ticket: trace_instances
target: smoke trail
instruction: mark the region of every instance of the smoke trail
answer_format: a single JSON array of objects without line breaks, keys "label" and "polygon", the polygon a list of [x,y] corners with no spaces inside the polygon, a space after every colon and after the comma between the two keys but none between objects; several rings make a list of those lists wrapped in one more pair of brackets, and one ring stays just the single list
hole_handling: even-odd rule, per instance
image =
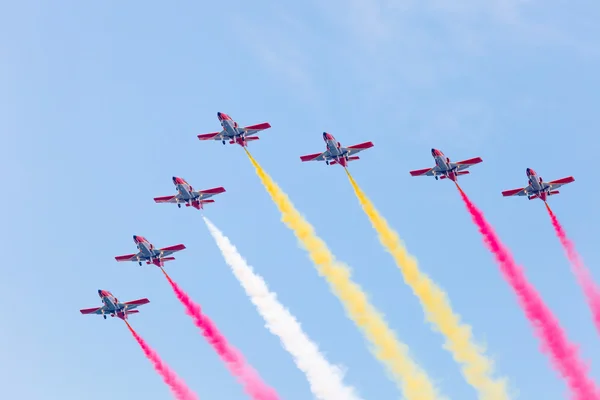
[{"label": "smoke trail", "polygon": [[142,349],[146,356],[152,363],[156,371],[160,374],[164,381],[170,388],[175,398],[179,400],[197,400],[198,398],[176,374],[162,361],[158,355],[137,333],[126,320],[125,322],[128,328]]},{"label": "smoke trail", "polygon": [[600,290],[595,284],[589,271],[585,266],[581,258],[577,252],[573,243],[567,236],[564,229],[547,203],[545,203],[548,212],[551,219],[552,224],[561,243],[573,268],[573,271],[579,284],[582,288],[589,306],[592,312],[596,328],[600,333]]},{"label": "smoke trail", "polygon": [[346,387],[343,383],[343,374],[340,369],[330,364],[320,352],[316,344],[309,339],[294,316],[277,300],[276,294],[271,292],[263,278],[256,274],[239,253],[229,240],[208,218],[203,217],[206,224],[227,263],[266,323],[269,331],[280,338],[283,346],[292,356],[296,365],[306,376],[312,392],[317,399],[326,400],[356,400],[360,399],[352,387]]},{"label": "smoke trail", "polygon": [[491,377],[493,370],[493,362],[485,356],[484,350],[472,340],[471,326],[461,323],[460,316],[454,313],[446,293],[440,288],[424,273],[420,271],[416,259],[408,253],[398,235],[387,223],[347,170],[349,180],[362,207],[379,236],[380,242],[392,256],[403,274],[404,280],[411,288],[413,292],[419,299],[428,319],[446,338],[445,348],[451,352],[455,360],[463,365],[462,370],[467,380],[479,393],[479,398],[489,400],[505,400],[509,398],[504,380],[496,380]]},{"label": "smoke trail", "polygon": [[275,390],[265,384],[257,373],[245,360],[238,350],[229,344],[227,340],[220,332],[216,326],[207,316],[203,314],[199,305],[193,302],[189,296],[169,276],[161,267],[162,271],[172,287],[177,297],[184,306],[188,315],[193,319],[196,326],[201,330],[203,335],[225,363],[229,370],[240,382],[243,385],[246,392],[252,399],[259,400],[280,400]]},{"label": "smoke trail", "polygon": [[292,230],[299,241],[308,252],[312,261],[316,266],[320,274],[326,278],[332,289],[342,302],[349,316],[362,331],[369,341],[378,360],[384,364],[407,400],[427,400],[439,398],[436,389],[425,372],[410,358],[408,347],[397,339],[383,317],[370,303],[367,296],[357,284],[350,279],[351,272],[348,267],[336,260],[324,242],[315,234],[314,229],[300,214],[286,195],[256,161],[246,149],[245,150],[262,183],[281,213],[283,222]]},{"label": "smoke trail", "polygon": [[541,351],[548,355],[553,366],[567,382],[572,399],[581,400],[600,399],[598,389],[594,383],[587,375],[588,371],[582,360],[579,359],[577,347],[569,342],[564,331],[551,311],[544,303],[536,289],[528,282],[523,270],[515,262],[512,256],[500,241],[493,229],[486,220],[483,214],[470,200],[457,184],[460,194],[473,220],[482,235],[487,248],[492,252],[505,278],[516,293],[518,300],[541,343]]}]

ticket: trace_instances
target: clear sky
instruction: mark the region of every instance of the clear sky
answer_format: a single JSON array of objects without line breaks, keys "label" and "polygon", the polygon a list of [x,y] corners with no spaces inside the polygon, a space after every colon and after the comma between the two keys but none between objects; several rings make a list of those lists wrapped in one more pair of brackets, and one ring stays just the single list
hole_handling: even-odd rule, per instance
[{"label": "clear sky", "polygon": [[453,161],[478,156],[485,160],[460,182],[487,216],[591,365],[593,377],[600,378],[600,346],[588,310],[541,202],[501,196],[500,191],[526,185],[525,168],[534,168],[546,181],[572,175],[577,179],[550,203],[598,281],[598,139],[600,6],[591,2],[491,1],[398,1],[377,0],[280,2],[34,1],[4,1],[0,7],[1,237],[4,249],[0,287],[0,398],[41,400],[164,399],[171,395],[120,321],[80,315],[79,309],[100,305],[97,289],[111,290],[121,301],[147,297],[152,301],[131,319],[132,325],[203,399],[241,399],[244,392],[198,332],[156,267],[114,262],[114,256],[134,252],[133,234],[143,235],[159,247],[183,243],[188,247],[166,268],[285,400],[303,400],[311,397],[305,378],[265,325],[228,268],[196,210],[154,203],[152,197],[174,194],[171,176],[182,176],[198,189],[223,185],[227,190],[205,211],[277,293],[332,362],[347,368],[347,379],[365,399],[398,399],[400,394],[368,350],[364,340],[279,217],[240,147],[197,141],[196,134],[218,131],[217,110],[228,113],[243,126],[268,121],[273,125],[249,149],[289,196],[339,258],[349,264],[359,282],[415,357],[449,398],[464,400],[477,398],[442,345],[444,339],[427,326],[420,306],[364,216],[341,167],[299,162],[299,156],[324,150],[321,133],[328,130],[346,146],[372,139],[375,145],[350,167],[355,178],[418,258],[422,269],[447,291],[456,311],[468,322],[520,399],[562,400],[567,389],[543,356],[511,289],[505,283],[450,182],[411,177],[407,171],[432,166],[431,147],[442,149]]}]

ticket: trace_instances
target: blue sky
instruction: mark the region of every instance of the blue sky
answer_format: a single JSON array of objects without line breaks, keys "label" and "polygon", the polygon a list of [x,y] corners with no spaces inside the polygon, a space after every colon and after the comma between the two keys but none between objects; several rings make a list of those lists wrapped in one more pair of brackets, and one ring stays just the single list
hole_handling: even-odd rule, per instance
[{"label": "blue sky", "polygon": [[257,159],[288,194],[339,258],[353,267],[354,276],[425,369],[449,398],[465,400],[477,398],[442,345],[444,339],[425,324],[422,310],[364,216],[341,168],[299,162],[299,156],[323,150],[322,131],[329,131],[346,146],[371,139],[376,145],[351,166],[352,174],[420,261],[421,268],[446,290],[453,303],[521,399],[562,400],[567,389],[544,357],[514,296],[471,223],[452,183],[409,177],[408,170],[432,166],[431,147],[439,148],[454,160],[479,156],[485,160],[461,184],[485,213],[590,364],[594,378],[600,378],[598,338],[585,303],[541,202],[519,198],[503,199],[499,192],[526,184],[525,168],[532,167],[546,180],[572,175],[577,179],[550,203],[599,281],[597,176],[599,79],[598,20],[600,6],[585,2],[495,1],[406,1],[208,2],[103,1],[54,3],[28,0],[3,3],[0,9],[0,131],[2,135],[2,240],[5,250],[0,286],[3,321],[0,331],[0,397],[30,399],[168,399],[168,391],[121,322],[79,315],[78,309],[99,305],[96,289],[108,289],[123,301],[147,296],[151,301],[131,323],[202,399],[243,399],[243,392],[188,318],[156,268],[116,263],[113,256],[134,252],[132,234],[141,234],[160,247],[184,242],[188,248],[167,269],[285,400],[310,399],[308,384],[244,295],[195,210],[155,204],[151,198],[173,193],[172,175],[182,176],[198,189],[223,185],[227,190],[205,211],[277,293],[332,362],[347,367],[347,380],[367,399],[396,399],[400,395],[368,350],[363,339],[282,222],[240,147],[198,141],[195,135],[218,130],[217,111],[227,112],[243,126],[268,121],[273,125],[250,149]]}]

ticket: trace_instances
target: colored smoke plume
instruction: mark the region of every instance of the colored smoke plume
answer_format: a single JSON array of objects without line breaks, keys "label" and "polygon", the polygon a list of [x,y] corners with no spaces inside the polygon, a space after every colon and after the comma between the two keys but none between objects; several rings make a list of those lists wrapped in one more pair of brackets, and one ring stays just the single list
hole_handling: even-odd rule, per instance
[{"label": "colored smoke plume", "polygon": [[283,346],[292,356],[297,367],[305,374],[314,397],[321,400],[360,400],[359,396],[355,393],[354,388],[345,386],[343,382],[343,372],[337,367],[330,364],[319,350],[317,345],[303,332],[300,324],[292,314],[279,302],[275,293],[271,292],[263,278],[254,272],[227,237],[207,218],[203,217],[208,228],[223,256],[259,313],[265,321],[267,329],[279,338]]},{"label": "colored smoke plume", "polygon": [[595,284],[592,277],[575,248],[574,243],[567,237],[566,232],[547,203],[545,203],[547,210],[556,233],[563,247],[572,266],[574,273],[579,284],[582,288],[587,301],[592,313],[596,328],[600,333],[600,290]]},{"label": "colored smoke plume", "polygon": [[188,294],[183,291],[169,276],[161,267],[162,271],[172,287],[177,297],[184,306],[188,315],[193,319],[194,323],[200,330],[209,343],[225,363],[229,370],[240,382],[243,385],[246,392],[252,399],[259,400],[280,400],[274,389],[265,384],[257,373],[245,360],[239,351],[229,344],[227,340],[212,321],[207,316],[203,314],[200,306],[191,300]]},{"label": "colored smoke plume", "polygon": [[367,196],[359,187],[347,169],[346,170],[349,180],[362,207],[379,237],[380,242],[392,256],[402,273],[405,283],[409,285],[425,310],[426,316],[430,323],[445,336],[446,340],[445,348],[451,352],[456,362],[462,364],[462,371],[468,383],[478,391],[480,400],[509,400],[505,381],[492,378],[493,368],[493,362],[485,356],[484,350],[474,342],[471,332],[472,328],[468,325],[461,323],[459,314],[455,314],[445,292],[439,287],[424,273],[420,271],[416,259],[408,253],[398,235],[380,214]]},{"label": "colored smoke plume", "polygon": [[326,278],[336,296],[340,299],[352,321],[359,327],[372,346],[371,350],[375,355],[387,368],[396,383],[407,400],[431,400],[439,398],[437,391],[428,376],[410,356],[408,346],[397,339],[394,332],[389,328],[382,314],[371,305],[366,294],[359,285],[351,280],[351,273],[348,267],[336,259],[326,245],[316,234],[313,227],[302,217],[288,197],[262,168],[245,148],[247,154],[265,188],[282,215],[282,220],[294,233],[301,244],[308,252],[310,258],[317,268],[319,273]]},{"label": "colored smoke plume", "polygon": [[592,400],[600,398],[598,390],[595,384],[587,375],[588,371],[583,361],[579,359],[577,347],[569,342],[564,331],[551,311],[545,304],[536,290],[526,279],[523,269],[518,266],[509,252],[503,245],[481,211],[476,207],[457,184],[460,195],[465,204],[468,211],[483,237],[485,245],[493,254],[499,266],[504,277],[517,295],[518,301],[541,343],[541,351],[549,356],[553,366],[566,381],[570,391],[570,397],[575,400]]},{"label": "colored smoke plume", "polygon": [[151,361],[156,371],[160,374],[164,381],[170,388],[175,398],[179,400],[197,400],[198,398],[176,374],[176,373],[169,368],[167,364],[162,361],[158,355],[138,334],[130,325],[126,320],[125,322],[131,333],[142,349],[147,358]]}]

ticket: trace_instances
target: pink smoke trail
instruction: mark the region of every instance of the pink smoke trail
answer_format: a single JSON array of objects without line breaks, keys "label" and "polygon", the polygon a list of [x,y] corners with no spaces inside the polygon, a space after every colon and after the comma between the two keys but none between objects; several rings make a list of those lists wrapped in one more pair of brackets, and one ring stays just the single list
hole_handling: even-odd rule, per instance
[{"label": "pink smoke trail", "polygon": [[253,399],[258,400],[279,400],[279,397],[275,390],[264,383],[258,374],[245,360],[239,351],[229,344],[227,340],[220,332],[216,326],[207,316],[203,314],[200,306],[192,301],[187,293],[184,292],[169,276],[161,267],[161,269],[172,287],[177,297],[184,306],[188,315],[192,317],[196,326],[201,330],[203,335],[225,363],[230,371],[243,385],[247,394]]},{"label": "pink smoke trail", "polygon": [[552,224],[572,266],[574,273],[579,284],[582,288],[589,306],[592,312],[596,328],[600,333],[600,290],[595,284],[589,271],[585,266],[581,258],[576,250],[573,242],[568,238],[564,229],[547,203],[544,203],[551,219]]},{"label": "pink smoke trail", "polygon": [[126,320],[125,322],[128,328],[142,349],[146,356],[152,363],[155,369],[162,377],[164,381],[170,388],[175,398],[179,400],[197,400],[198,398],[176,374],[162,361],[158,355],[137,333],[129,324]]},{"label": "pink smoke trail", "polygon": [[541,343],[541,351],[549,356],[553,366],[561,375],[565,379],[570,390],[570,398],[577,400],[592,400],[600,398],[599,391],[595,384],[587,375],[587,366],[579,359],[577,347],[569,342],[564,331],[556,318],[544,303],[536,289],[528,282],[523,270],[516,263],[508,250],[503,245],[481,211],[475,206],[457,184],[462,199],[473,220],[482,235],[487,248],[492,252],[505,278],[516,293],[518,300]]}]

